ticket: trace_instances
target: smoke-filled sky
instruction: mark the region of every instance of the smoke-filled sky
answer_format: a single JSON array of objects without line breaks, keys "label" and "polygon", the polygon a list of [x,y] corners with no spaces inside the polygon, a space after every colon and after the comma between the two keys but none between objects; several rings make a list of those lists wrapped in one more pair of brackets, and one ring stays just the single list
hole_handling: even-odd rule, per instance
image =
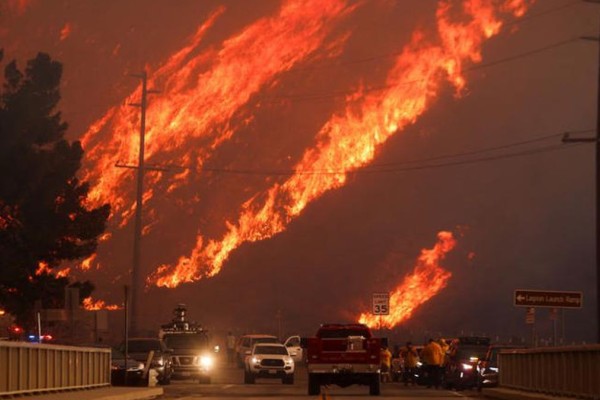
[{"label": "smoke-filled sky", "polygon": [[[17,59],[20,66],[41,50],[64,64],[61,110],[69,126],[69,139],[82,139],[86,152],[82,175],[92,182],[94,201],[110,201],[114,209],[108,233],[88,271],[72,268],[71,274],[97,283],[93,298],[120,304],[132,259],[134,170],[114,167],[115,163],[135,165],[140,110],[125,105],[139,100],[139,79],[131,76],[147,70],[151,88],[160,91],[149,96],[146,145],[148,163],[168,170],[146,173],[142,270],[150,279],[141,314],[144,325],[152,329],[169,318],[175,303],[187,303],[191,317],[216,330],[277,332],[277,314],[285,332],[311,333],[320,322],[354,320],[370,309],[371,293],[393,291],[418,270],[421,251],[436,246],[439,231],[453,232],[457,244],[440,261],[445,284],[396,327],[399,335],[476,333],[505,337],[530,335],[523,309],[512,306],[514,289],[583,291],[584,308],[565,312],[564,334],[569,342],[595,339],[594,144],[562,145],[562,133],[584,138],[595,134],[598,43],[578,38],[597,35],[599,6],[573,0],[503,1],[465,1],[409,0],[184,0],[178,1],[0,0],[0,44],[7,60]],[[552,335],[548,310],[537,311],[539,333],[547,338]],[[411,300],[425,289],[400,292]],[[161,278],[174,288],[156,287]],[[172,279],[175,274],[186,275],[182,282]]]}]

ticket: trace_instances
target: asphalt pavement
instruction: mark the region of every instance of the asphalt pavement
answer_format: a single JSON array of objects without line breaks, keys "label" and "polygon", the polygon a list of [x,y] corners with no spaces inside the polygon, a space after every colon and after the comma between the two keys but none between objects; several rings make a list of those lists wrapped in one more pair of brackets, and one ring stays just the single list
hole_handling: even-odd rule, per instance
[{"label": "asphalt pavement", "polygon": [[498,400],[575,400],[575,397],[562,397],[543,394],[541,393],[518,390],[509,389],[500,387],[494,388],[484,388],[482,392],[483,395],[488,398]]},{"label": "asphalt pavement", "polygon": [[27,395],[0,396],[0,398],[17,398],[25,400],[125,400],[152,399],[161,396],[164,392],[162,387],[132,387],[110,386],[107,387],[83,390],[75,390],[50,393]]}]

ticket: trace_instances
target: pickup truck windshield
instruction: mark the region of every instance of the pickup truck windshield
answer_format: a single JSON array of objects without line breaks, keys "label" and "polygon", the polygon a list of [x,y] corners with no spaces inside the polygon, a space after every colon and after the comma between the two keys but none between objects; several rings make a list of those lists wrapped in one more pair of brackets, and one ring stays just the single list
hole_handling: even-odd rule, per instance
[{"label": "pickup truck windshield", "polygon": [[255,349],[255,354],[260,355],[267,355],[271,354],[282,355],[288,355],[288,353],[285,347],[281,346],[256,346]]}]

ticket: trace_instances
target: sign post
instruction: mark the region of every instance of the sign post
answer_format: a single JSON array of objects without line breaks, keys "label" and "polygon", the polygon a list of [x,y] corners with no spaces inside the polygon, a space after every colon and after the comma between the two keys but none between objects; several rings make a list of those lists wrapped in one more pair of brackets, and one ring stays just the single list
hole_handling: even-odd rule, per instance
[{"label": "sign post", "polygon": [[572,308],[581,308],[583,303],[583,296],[582,292],[566,291],[555,291],[519,289],[514,291],[514,306],[521,307],[527,307],[526,319],[525,322],[532,325],[532,342],[534,346],[536,345],[535,322],[535,307],[551,308],[551,312],[550,316],[553,323],[553,340],[555,347],[558,341],[557,334],[557,311],[560,307],[561,309]]}]

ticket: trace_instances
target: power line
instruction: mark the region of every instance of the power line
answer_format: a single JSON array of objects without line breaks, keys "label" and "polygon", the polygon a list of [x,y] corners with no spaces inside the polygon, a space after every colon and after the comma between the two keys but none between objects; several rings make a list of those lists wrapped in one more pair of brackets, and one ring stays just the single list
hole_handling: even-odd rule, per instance
[{"label": "power line", "polygon": [[[568,39],[531,50],[511,56],[486,63],[482,63],[465,68],[464,71],[466,73],[481,69],[490,67],[530,56],[580,40],[579,36]],[[324,100],[339,97],[345,97],[356,93],[356,89],[352,91],[340,91],[328,93],[303,94],[293,95],[288,95],[270,96],[269,99],[278,99],[294,101],[307,101]],[[375,86],[361,90],[362,93],[367,93],[381,91],[399,86],[404,86],[425,81],[425,79],[417,79],[405,82],[399,85],[394,85],[390,84]],[[279,103],[276,100],[272,103]]]},{"label": "power line", "polygon": [[459,157],[477,155],[510,148],[552,139],[557,139],[564,136],[566,134],[581,134],[594,132],[593,128],[592,129],[572,131],[565,133],[557,133],[549,135],[545,135],[522,141],[476,150],[432,157],[424,159],[420,159],[408,161],[389,163],[380,163],[376,166],[382,166],[401,165],[427,162]]},{"label": "power line", "polygon": [[[340,170],[283,170],[239,169],[211,167],[203,167],[201,171],[227,174],[248,175],[285,176],[298,175],[334,175],[356,173],[378,173],[401,172],[440,168],[499,160],[536,155],[579,146],[584,143],[568,144],[561,144],[552,145],[481,157],[458,160],[453,159],[487,153],[525,145],[563,136],[563,132],[539,137],[523,141],[466,152],[457,153],[424,159],[392,163],[376,164],[348,171]],[[579,130],[570,133],[584,133],[590,132],[594,130]],[[431,161],[444,160],[452,160],[442,163],[430,163]],[[424,165],[406,165],[419,163]]]},{"label": "power line", "polygon": [[484,162],[500,160],[541,154],[555,151],[564,150],[568,148],[577,147],[583,144],[564,145],[563,143],[549,146],[517,152],[492,156],[443,163],[409,167],[372,170],[366,169],[358,171],[357,172],[373,173],[390,172],[402,172],[441,168],[446,167],[472,164]]},{"label": "power line", "polygon": [[[397,51],[388,53],[370,56],[353,60],[342,61],[327,63],[319,65],[296,68],[290,71],[290,73],[322,69],[349,65],[353,65],[371,62],[386,58],[396,57],[402,54],[402,51]],[[563,5],[548,9],[535,14],[531,14],[502,24],[505,26],[510,26],[515,25],[535,19],[577,5],[581,5],[581,0],[575,0]]]}]

